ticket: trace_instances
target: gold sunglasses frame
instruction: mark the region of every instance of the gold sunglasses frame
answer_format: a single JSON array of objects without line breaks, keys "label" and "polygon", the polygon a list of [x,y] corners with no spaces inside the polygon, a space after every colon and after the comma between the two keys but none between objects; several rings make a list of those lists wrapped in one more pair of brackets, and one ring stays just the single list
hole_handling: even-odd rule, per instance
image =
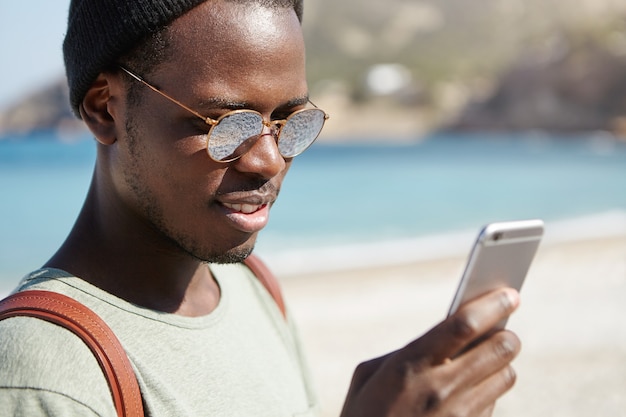
[{"label": "gold sunglasses frame", "polygon": [[[263,126],[268,127],[277,140],[283,127],[291,117],[299,113],[312,109],[304,109],[298,110],[292,113],[285,119],[280,120],[266,121],[260,113],[254,110],[246,109],[233,110],[226,113],[215,119],[203,115],[174,98],[165,93],[146,81],[140,76],[122,65],[117,66],[128,75],[163,97],[199,118],[211,127],[207,135],[207,153],[214,161],[226,163],[231,162],[241,157],[243,153],[232,158],[219,160],[214,158],[209,151],[209,141],[212,130],[221,120],[234,114],[246,112],[254,113],[260,115]],[[303,150],[292,156],[287,157],[283,155],[284,158],[292,158],[300,154],[313,144],[321,132],[325,122],[330,116],[324,111],[317,107],[312,101],[306,100],[313,106],[324,114],[324,121],[316,137]]]}]

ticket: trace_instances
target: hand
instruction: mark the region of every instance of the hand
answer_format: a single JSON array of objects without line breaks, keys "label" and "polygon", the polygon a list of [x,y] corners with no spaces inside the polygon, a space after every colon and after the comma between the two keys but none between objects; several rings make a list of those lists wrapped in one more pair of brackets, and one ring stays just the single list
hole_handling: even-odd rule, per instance
[{"label": "hand", "polygon": [[379,358],[360,364],[356,369],[341,416],[350,417],[484,416],[490,415],[496,400],[515,384],[515,374],[510,365],[520,350],[520,340],[511,332],[505,330],[489,335],[490,330],[501,320],[507,317],[517,308],[519,301],[518,293],[511,289],[500,289],[468,303],[423,336],[401,349]]}]

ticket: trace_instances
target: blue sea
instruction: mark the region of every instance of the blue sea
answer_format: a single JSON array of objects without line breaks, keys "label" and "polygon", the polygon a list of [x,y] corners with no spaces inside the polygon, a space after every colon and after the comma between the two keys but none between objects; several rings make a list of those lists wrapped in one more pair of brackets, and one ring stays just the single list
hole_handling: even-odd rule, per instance
[{"label": "blue sea", "polygon": [[[411,143],[399,143],[389,140],[364,143],[318,143],[295,160],[266,230],[262,234],[256,250],[277,270],[286,274],[316,269],[335,268],[352,264],[378,264],[440,255],[460,245],[459,250],[468,250],[473,236],[483,224],[493,221],[540,217],[564,235],[593,230],[607,233],[626,224],[626,142],[601,134],[572,137],[557,137],[536,133],[515,135],[465,134],[440,134]],[[88,137],[67,144],[46,133],[40,133],[27,138],[6,138],[0,141],[0,294],[10,289],[23,274],[45,262],[65,238],[81,206],[90,180],[95,158],[95,143]]]}]

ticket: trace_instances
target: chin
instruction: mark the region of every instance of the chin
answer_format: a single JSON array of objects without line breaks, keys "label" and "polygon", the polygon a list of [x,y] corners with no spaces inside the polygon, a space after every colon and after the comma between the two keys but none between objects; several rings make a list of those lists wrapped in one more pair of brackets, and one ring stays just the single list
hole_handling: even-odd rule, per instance
[{"label": "chin", "polygon": [[252,252],[254,248],[254,244],[249,246],[238,247],[220,254],[214,255],[203,261],[210,263],[226,264],[243,262]]},{"label": "chin", "polygon": [[255,246],[256,239],[248,239],[247,241],[230,247],[223,248],[223,250],[219,250],[218,247],[208,251],[199,250],[195,250],[192,248],[182,248],[189,254],[195,258],[203,262],[210,263],[224,264],[239,263],[246,259],[252,252]]},{"label": "chin", "polygon": [[230,242],[226,239],[215,237],[214,239],[219,240],[223,244],[214,246],[210,244],[207,246],[197,240],[192,239],[188,237],[182,238],[170,238],[175,245],[184,252],[194,258],[202,262],[223,264],[238,263],[246,259],[252,252],[255,246],[256,240],[256,234],[239,237],[241,239],[232,239]]}]

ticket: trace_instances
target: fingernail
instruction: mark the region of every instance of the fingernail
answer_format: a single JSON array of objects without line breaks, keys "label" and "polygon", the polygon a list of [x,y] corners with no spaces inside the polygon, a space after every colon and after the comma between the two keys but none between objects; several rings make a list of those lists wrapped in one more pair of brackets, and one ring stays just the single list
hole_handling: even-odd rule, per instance
[{"label": "fingernail", "polygon": [[506,295],[511,306],[515,308],[517,308],[520,302],[520,299],[519,292],[514,289],[510,288],[506,288]]}]

